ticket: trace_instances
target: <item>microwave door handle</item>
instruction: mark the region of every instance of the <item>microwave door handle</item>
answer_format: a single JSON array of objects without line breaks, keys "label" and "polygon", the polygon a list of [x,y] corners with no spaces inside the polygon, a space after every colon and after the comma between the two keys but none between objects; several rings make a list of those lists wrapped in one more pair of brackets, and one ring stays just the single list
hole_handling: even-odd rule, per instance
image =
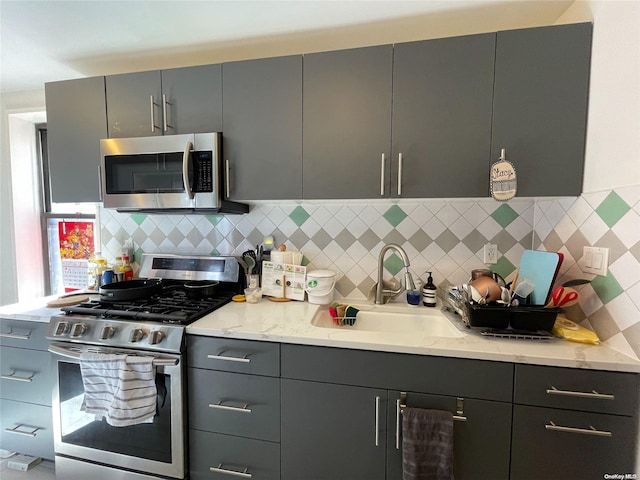
[{"label": "microwave door handle", "polygon": [[184,152],[183,157],[183,181],[186,193],[189,199],[194,200],[194,194],[189,183],[188,173],[189,167],[189,156],[190,152],[194,145],[191,142],[187,141]]}]

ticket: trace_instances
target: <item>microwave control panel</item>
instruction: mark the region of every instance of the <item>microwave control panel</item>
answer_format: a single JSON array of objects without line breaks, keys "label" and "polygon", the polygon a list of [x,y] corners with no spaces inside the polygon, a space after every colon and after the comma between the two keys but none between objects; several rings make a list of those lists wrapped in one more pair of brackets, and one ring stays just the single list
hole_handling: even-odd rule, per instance
[{"label": "microwave control panel", "polygon": [[197,151],[199,152],[194,152],[192,160],[194,174],[192,184],[192,190],[194,193],[205,192],[214,192],[214,186],[213,156],[211,151]]}]

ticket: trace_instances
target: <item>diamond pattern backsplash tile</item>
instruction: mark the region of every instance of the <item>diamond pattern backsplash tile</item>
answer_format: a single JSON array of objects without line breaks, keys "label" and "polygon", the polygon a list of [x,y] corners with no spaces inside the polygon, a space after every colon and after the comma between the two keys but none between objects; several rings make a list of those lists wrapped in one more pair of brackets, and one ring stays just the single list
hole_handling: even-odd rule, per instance
[{"label": "diamond pattern backsplash tile", "polygon": [[[610,247],[610,269],[607,277],[581,287],[581,304],[571,309],[572,318],[595,330],[605,342],[634,357],[640,356],[640,348],[634,340],[640,327],[640,303],[631,293],[640,290],[640,224],[639,187],[627,187],[613,192],[586,194],[577,198],[547,200],[515,199],[500,204],[491,199],[454,199],[338,201],[296,201],[254,202],[247,215],[160,215],[126,214],[100,209],[102,254],[113,259],[126,240],[133,239],[137,261],[143,252],[161,252],[208,255],[237,255],[262,243],[264,236],[273,234],[276,245],[285,244],[288,250],[302,250],[308,269],[330,269],[340,274],[337,286],[338,295],[363,300],[376,280],[378,254],[386,243],[398,243],[409,255],[413,277],[426,281],[426,271],[432,271],[435,283],[466,283],[472,268],[483,268],[483,245],[488,242],[497,244],[500,259],[492,268],[508,280],[512,277],[524,249],[561,251],[565,256],[560,280],[589,277],[582,273],[577,264],[584,245]],[[402,265],[399,258],[390,252],[385,260],[385,280],[394,275],[402,281]],[[616,322],[607,320],[615,317],[614,312],[632,312],[634,321],[622,328]]]}]

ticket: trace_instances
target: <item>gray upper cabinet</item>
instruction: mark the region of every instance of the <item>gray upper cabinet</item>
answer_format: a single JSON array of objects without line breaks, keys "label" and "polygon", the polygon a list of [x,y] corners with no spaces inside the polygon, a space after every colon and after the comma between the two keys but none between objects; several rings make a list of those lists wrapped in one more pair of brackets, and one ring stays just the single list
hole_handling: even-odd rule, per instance
[{"label": "gray upper cabinet", "polygon": [[223,148],[225,162],[228,166],[232,189],[229,196],[235,200],[268,199],[298,199],[302,197],[302,55],[226,63],[223,66],[224,143]]},{"label": "gray upper cabinet", "polygon": [[495,44],[495,33],[397,44],[394,47],[393,74],[393,145],[390,197],[474,197],[487,196],[489,192],[489,166]]},{"label": "gray upper cabinet", "polygon": [[217,131],[222,131],[222,82],[220,65],[208,65],[157,71],[150,71],[106,76],[106,92],[108,123],[109,138],[146,136]]},{"label": "gray upper cabinet", "polygon": [[303,199],[340,198],[378,198],[389,195],[389,161],[391,137],[391,107],[393,46],[380,46],[304,55],[303,105],[304,117],[303,142]]},{"label": "gray upper cabinet", "polygon": [[518,196],[530,196],[579,195],[582,191],[592,28],[591,23],[585,23],[499,32],[497,37],[491,159],[496,162],[503,147],[506,151],[506,159],[514,164],[518,178]]},{"label": "gray upper cabinet", "polygon": [[105,77],[92,77],[45,84],[47,120],[47,131],[51,200],[57,203],[100,202],[99,179],[100,150],[99,139],[107,137],[107,122],[105,102]]}]

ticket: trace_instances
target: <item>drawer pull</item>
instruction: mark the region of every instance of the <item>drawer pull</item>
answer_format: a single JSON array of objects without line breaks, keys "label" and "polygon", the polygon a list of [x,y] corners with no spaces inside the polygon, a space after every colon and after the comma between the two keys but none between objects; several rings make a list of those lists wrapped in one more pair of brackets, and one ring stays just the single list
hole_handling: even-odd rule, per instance
[{"label": "drawer pull", "polygon": [[[5,428],[5,431],[11,433],[25,436],[36,437],[38,431],[43,429],[40,427],[28,427],[24,425],[20,424],[13,428]],[[30,431],[19,430],[20,427],[24,427],[31,428],[33,429]]]},{"label": "drawer pull", "polygon": [[216,404],[209,404],[209,408],[239,412],[244,413],[250,413],[253,411],[249,408],[247,408],[249,404],[245,403],[243,407],[236,407],[222,404],[222,400]]},{"label": "drawer pull", "polygon": [[17,376],[15,371],[14,370],[11,374],[5,375],[1,375],[0,378],[4,379],[5,380],[9,380],[25,382],[32,382],[33,378],[36,375],[33,372],[30,376],[26,377]]},{"label": "drawer pull", "polygon": [[221,355],[207,355],[207,359],[211,359],[229,361],[244,363],[250,363],[250,357],[249,359],[247,354],[243,357],[236,357]]},{"label": "drawer pull", "polygon": [[598,392],[594,390],[591,392],[579,392],[573,391],[559,390],[555,387],[551,385],[551,388],[546,390],[547,394],[576,397],[597,399],[601,399],[614,400],[615,396],[612,394],[603,394]]},{"label": "drawer pull", "polygon": [[252,474],[248,473],[248,468],[246,468],[242,471],[236,471],[222,468],[222,464],[219,464],[218,467],[210,467],[209,469],[210,471],[225,474],[232,476],[235,476],[243,478],[252,478]]},{"label": "drawer pull", "polygon": [[591,426],[587,429],[573,427],[557,426],[553,421],[549,421],[550,424],[546,424],[545,427],[548,430],[558,431],[572,433],[601,436],[609,437],[613,436],[611,432],[607,431],[598,430]]},{"label": "drawer pull", "polygon": [[14,334],[12,329],[7,333],[0,333],[0,337],[13,339],[20,340],[29,340],[31,335],[30,331],[27,335]]},{"label": "drawer pull", "polygon": [[375,446],[378,447],[379,445],[379,428],[380,400],[380,396],[376,396],[375,399]]}]

